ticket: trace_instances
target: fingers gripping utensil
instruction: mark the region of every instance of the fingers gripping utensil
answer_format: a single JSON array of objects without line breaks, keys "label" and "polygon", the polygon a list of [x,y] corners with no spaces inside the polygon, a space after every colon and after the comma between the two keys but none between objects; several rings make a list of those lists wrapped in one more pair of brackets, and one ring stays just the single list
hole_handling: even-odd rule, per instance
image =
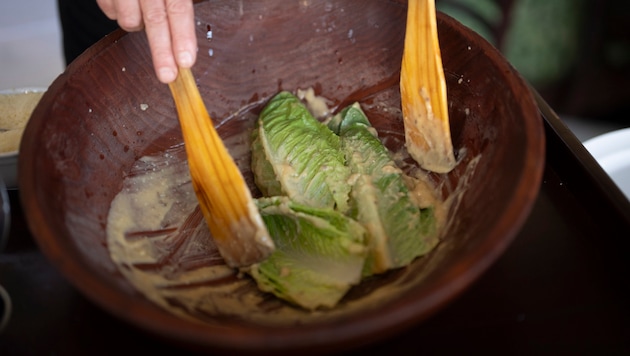
[{"label": "fingers gripping utensil", "polygon": [[413,158],[424,169],[439,173],[449,172],[456,165],[451,138],[448,113],[447,92],[438,38],[435,4],[434,0],[408,0],[406,31],[400,81],[401,100],[407,150]]},{"label": "fingers gripping utensil", "polygon": [[178,76],[169,86],[176,106],[184,140],[193,186],[205,219],[221,254],[228,265],[232,267],[244,267],[263,260],[275,249],[272,241],[241,173],[215,129],[211,119],[204,104],[190,69],[180,68]]}]

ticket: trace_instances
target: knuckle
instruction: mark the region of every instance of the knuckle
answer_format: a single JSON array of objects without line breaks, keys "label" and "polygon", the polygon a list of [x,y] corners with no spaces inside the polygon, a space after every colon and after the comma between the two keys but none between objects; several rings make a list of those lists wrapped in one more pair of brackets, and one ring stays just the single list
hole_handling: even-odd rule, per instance
[{"label": "knuckle", "polygon": [[137,31],[141,29],[142,29],[142,22],[137,19],[132,18],[128,17],[119,17],[117,21],[120,27],[123,29],[127,31]]},{"label": "knuckle", "polygon": [[161,24],[167,22],[167,14],[165,10],[157,8],[159,9],[149,9],[144,12],[144,21],[146,25]]},{"label": "knuckle", "polygon": [[192,8],[192,1],[190,0],[170,0],[172,1],[167,1],[166,5],[167,9],[167,13],[172,14],[180,15],[181,14],[185,14],[191,12]]}]

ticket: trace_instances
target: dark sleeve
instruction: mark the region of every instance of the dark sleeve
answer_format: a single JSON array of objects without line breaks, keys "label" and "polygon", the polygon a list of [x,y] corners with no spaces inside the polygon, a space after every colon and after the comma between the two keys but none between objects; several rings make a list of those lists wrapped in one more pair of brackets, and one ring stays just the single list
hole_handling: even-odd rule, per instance
[{"label": "dark sleeve", "polygon": [[66,65],[71,62],[88,48],[106,35],[118,28],[117,22],[108,19],[99,8],[95,0],[57,0],[59,16],[61,26],[63,46],[63,51]]}]

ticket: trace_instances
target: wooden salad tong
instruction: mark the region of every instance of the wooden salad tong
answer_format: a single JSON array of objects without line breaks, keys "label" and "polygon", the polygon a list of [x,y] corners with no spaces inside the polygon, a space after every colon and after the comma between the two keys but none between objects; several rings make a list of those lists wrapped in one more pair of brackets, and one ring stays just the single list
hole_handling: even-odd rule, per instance
[{"label": "wooden salad tong", "polygon": [[184,140],[192,183],[205,219],[212,234],[214,241],[227,264],[232,267],[244,267],[263,260],[274,250],[274,245],[255,204],[250,191],[240,171],[214,127],[200,94],[192,73],[190,69],[180,68],[178,76],[169,86],[176,106]]},{"label": "wooden salad tong", "polygon": [[[275,249],[272,241],[241,173],[216,131],[202,99],[190,69],[180,68],[177,79],[169,85],[177,110],[186,149],[192,182],[204,216],[219,250],[228,265],[234,267],[244,267],[263,260]],[[446,88],[437,33],[436,13],[434,0],[409,0],[405,40],[400,82],[401,98],[407,148],[410,154],[424,169],[445,174],[456,165],[450,134]]]},{"label": "wooden salad tong", "polygon": [[405,132],[406,147],[411,156],[424,169],[439,173],[446,173],[453,169],[456,165],[451,138],[448,111],[447,92],[438,38],[435,4],[434,0],[408,0],[408,6],[406,30],[400,82],[401,101]]}]

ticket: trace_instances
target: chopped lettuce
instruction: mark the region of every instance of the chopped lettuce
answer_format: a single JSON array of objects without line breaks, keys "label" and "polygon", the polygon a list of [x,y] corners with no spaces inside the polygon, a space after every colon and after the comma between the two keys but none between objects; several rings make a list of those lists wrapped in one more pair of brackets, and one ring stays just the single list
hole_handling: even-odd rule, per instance
[{"label": "chopped lettuce", "polygon": [[252,168],[256,183],[265,197],[257,199],[258,207],[276,247],[275,252],[267,259],[246,269],[261,289],[306,309],[335,306],[353,285],[358,284],[363,277],[404,266],[431,250],[438,242],[432,208],[422,209],[415,205],[404,179],[404,174],[396,165],[358,104],[347,107],[325,124],[314,118],[303,103],[291,93],[281,92],[273,98],[260,114],[257,127],[252,136]]},{"label": "chopped lettuce", "polygon": [[257,185],[266,196],[285,195],[298,202],[309,206],[335,208],[342,212],[347,211],[350,187],[345,183],[349,176],[349,170],[345,165],[344,156],[340,149],[340,139],[323,124],[313,117],[304,104],[295,96],[288,92],[282,92],[274,96],[259,115],[258,128],[254,134],[252,165]]},{"label": "chopped lettuce", "polygon": [[250,266],[248,272],[253,276],[261,290],[272,293],[281,298],[311,310],[320,307],[334,307],[352,286],[360,282],[367,251],[364,243],[365,230],[359,223],[332,209],[311,207],[296,203],[286,197],[258,198],[257,203],[263,219],[276,245],[276,250],[263,262]]},{"label": "chopped lettuce", "polygon": [[421,209],[414,204],[404,180],[403,173],[391,158],[387,149],[377,137],[373,128],[359,105],[355,104],[344,109],[329,122],[329,127],[341,137],[342,148],[346,155],[347,163],[354,177],[351,195],[349,216],[359,221],[368,231],[368,241],[370,252],[365,271],[367,275],[384,272],[390,269],[405,266],[417,257],[429,252],[438,242],[432,209]]}]

